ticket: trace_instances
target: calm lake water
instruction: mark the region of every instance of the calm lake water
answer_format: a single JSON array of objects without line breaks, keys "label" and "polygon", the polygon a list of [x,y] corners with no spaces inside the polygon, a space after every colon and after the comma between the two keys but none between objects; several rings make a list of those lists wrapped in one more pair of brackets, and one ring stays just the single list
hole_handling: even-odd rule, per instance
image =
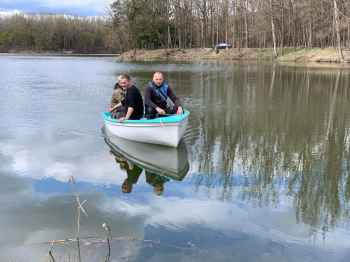
[{"label": "calm lake water", "polygon": [[[120,63],[111,58],[0,56],[0,162],[0,261],[50,261],[49,250],[57,261],[79,261],[78,243],[70,241],[50,243],[55,240],[75,238],[79,229],[81,261],[104,261],[108,253],[105,231],[101,225],[106,222],[111,230],[111,261],[306,261],[348,261],[350,254],[350,82],[349,71],[326,68],[319,69],[261,64],[199,63],[190,64]],[[123,72],[130,73],[141,90],[156,70],[164,71],[169,81],[187,109],[191,111],[188,129],[179,149],[175,150],[109,139],[105,141],[101,128],[103,124],[101,114],[107,107],[116,77]],[[78,195],[88,215],[80,214],[80,226],[78,230],[76,200]],[[126,178],[133,185],[131,194],[122,193],[121,186]],[[76,183],[68,182],[72,175]]]}]

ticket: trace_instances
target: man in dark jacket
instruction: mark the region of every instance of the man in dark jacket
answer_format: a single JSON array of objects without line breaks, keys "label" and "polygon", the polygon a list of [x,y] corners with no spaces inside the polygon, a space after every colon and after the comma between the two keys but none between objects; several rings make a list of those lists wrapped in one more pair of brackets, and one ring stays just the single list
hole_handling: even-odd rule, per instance
[{"label": "man in dark jacket", "polygon": [[149,83],[145,89],[145,100],[146,116],[149,118],[153,118],[157,116],[160,116],[168,114],[182,114],[183,110],[179,100],[176,96],[173,91],[169,86],[163,75],[161,72],[155,72],[153,76],[153,80]]},{"label": "man in dark jacket", "polygon": [[125,90],[126,90],[125,98],[122,102],[122,104],[126,109],[126,113],[125,117],[119,118],[120,121],[129,120],[127,119],[133,120],[137,120],[142,118],[143,116],[143,100],[141,95],[137,87],[132,84],[131,80],[129,75],[125,74],[124,74],[119,77],[119,86]]}]

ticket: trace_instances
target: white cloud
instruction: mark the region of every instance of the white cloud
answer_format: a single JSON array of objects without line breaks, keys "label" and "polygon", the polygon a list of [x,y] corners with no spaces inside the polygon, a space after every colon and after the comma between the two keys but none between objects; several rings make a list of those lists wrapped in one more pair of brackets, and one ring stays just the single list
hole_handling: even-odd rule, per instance
[{"label": "white cloud", "polygon": [[0,15],[6,15],[17,12],[38,12],[61,13],[81,15],[104,15],[108,6],[114,1],[112,0],[53,0],[0,0]]},{"label": "white cloud", "polygon": [[104,11],[105,9],[113,0],[59,0],[61,1],[53,0],[37,0],[44,6],[46,6],[52,8],[61,7],[72,8],[87,9],[85,8],[90,9],[98,11]]},{"label": "white cloud", "polygon": [[3,11],[0,9],[0,15],[1,17],[12,16],[17,14],[21,14],[22,12],[19,10],[15,9],[11,10]]}]

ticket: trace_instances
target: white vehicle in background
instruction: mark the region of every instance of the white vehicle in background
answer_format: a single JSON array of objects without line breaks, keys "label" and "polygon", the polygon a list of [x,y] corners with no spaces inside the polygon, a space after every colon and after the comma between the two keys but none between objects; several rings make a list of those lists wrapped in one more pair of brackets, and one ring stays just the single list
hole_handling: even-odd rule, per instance
[{"label": "white vehicle in background", "polygon": [[232,48],[232,45],[227,43],[220,43],[216,45],[215,46],[215,50],[224,49]]}]

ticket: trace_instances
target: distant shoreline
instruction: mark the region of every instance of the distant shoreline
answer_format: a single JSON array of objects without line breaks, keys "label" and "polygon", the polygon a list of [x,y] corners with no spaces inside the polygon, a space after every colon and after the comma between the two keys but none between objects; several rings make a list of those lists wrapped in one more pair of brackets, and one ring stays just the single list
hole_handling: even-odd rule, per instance
[{"label": "distant shoreline", "polygon": [[350,65],[350,49],[344,49],[344,56],[347,62],[341,63],[338,58],[337,51],[335,48],[312,48],[308,49],[302,48],[288,48],[278,49],[279,57],[274,60],[272,48],[233,48],[220,50],[217,52],[211,48],[198,48],[194,49],[166,49],[146,50],[142,49],[132,50],[122,53],[118,58],[119,61],[181,61],[185,62],[200,61],[207,61],[211,60],[216,61],[266,61],[286,63],[294,63],[304,65],[315,64],[331,64],[334,66]]},{"label": "distant shoreline", "polygon": [[99,53],[87,53],[89,54],[83,53],[72,53],[52,52],[35,52],[25,51],[21,51],[19,52],[0,52],[0,56],[16,56],[20,55],[25,56],[54,56],[73,57],[117,57],[121,54],[113,54],[107,53],[109,54]]},{"label": "distant shoreline", "polygon": [[280,64],[285,64],[297,66],[315,67],[350,68],[350,49],[344,49],[344,57],[347,62],[341,63],[338,58],[337,52],[336,48],[289,48],[279,49],[279,57],[274,60],[272,48],[233,48],[220,50],[217,52],[211,48],[204,48],[182,49],[175,48],[173,49],[156,49],[154,50],[144,49],[130,50],[121,54],[117,53],[88,53],[48,52],[18,51],[19,52],[0,52],[0,56],[36,56],[69,57],[110,57],[114,58],[118,61],[125,62],[186,62],[220,61],[253,62],[265,61],[266,62],[276,62]]}]

